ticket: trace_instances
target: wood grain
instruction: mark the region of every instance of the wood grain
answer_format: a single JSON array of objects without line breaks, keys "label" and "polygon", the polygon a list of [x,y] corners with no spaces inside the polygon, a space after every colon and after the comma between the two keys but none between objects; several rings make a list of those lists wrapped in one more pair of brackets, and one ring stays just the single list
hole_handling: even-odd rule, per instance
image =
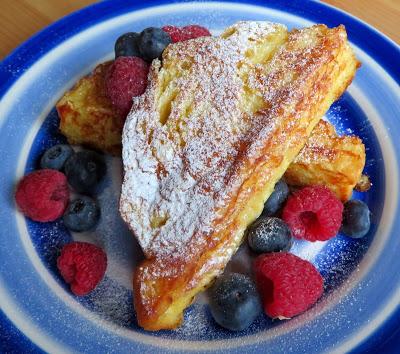
[{"label": "wood grain", "polygon": [[[64,16],[95,2],[96,1],[90,0],[0,0],[0,58],[4,57],[16,47],[40,30],[48,25]],[[326,0],[325,2],[338,7],[366,21],[390,37],[398,43],[400,43],[400,0]]]},{"label": "wood grain", "polygon": [[358,17],[376,28],[388,36],[393,40],[400,44],[400,0],[326,0],[324,2],[342,9],[355,16]]}]

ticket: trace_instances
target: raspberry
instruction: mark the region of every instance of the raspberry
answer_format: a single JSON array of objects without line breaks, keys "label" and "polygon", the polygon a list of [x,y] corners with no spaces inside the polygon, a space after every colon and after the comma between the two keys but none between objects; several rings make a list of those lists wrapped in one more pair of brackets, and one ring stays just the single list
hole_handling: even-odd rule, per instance
[{"label": "raspberry", "polygon": [[192,39],[205,36],[211,36],[211,34],[207,28],[197,25],[189,25],[182,28],[182,32],[189,38],[186,39]]},{"label": "raspberry", "polygon": [[343,204],[336,197],[326,186],[309,186],[295,192],[288,200],[283,210],[282,218],[288,224],[292,231],[294,237],[300,239],[305,239],[309,241],[325,241],[335,236],[339,231],[342,221]]},{"label": "raspberry", "polygon": [[149,65],[143,60],[137,57],[118,57],[110,67],[108,70],[106,77],[106,90],[107,94],[115,108],[119,110],[121,114],[125,116],[128,114],[132,104],[132,97],[141,95],[145,90],[147,86],[147,77],[149,69]]},{"label": "raspberry", "polygon": [[57,260],[57,266],[64,280],[69,284],[71,284],[71,289],[74,294],[80,296],[86,295],[94,289],[102,279],[105,273],[107,265],[107,257],[103,250],[92,244],[84,242],[73,242],[66,245],[62,248],[61,253]]},{"label": "raspberry", "polygon": [[170,25],[169,25],[162,27],[162,30],[168,34],[169,34],[173,43],[179,42],[182,41],[181,36],[181,32],[182,32],[181,28],[174,26]]},{"label": "raspberry", "polygon": [[18,184],[16,189],[15,198],[18,207],[22,213],[34,221],[45,222],[53,221],[62,216],[68,204],[69,194],[68,186],[66,176],[62,173],[56,170],[47,169],[43,169],[31,173],[25,176]]},{"label": "raspberry", "polygon": [[198,25],[190,25],[183,27],[177,27],[168,25],[162,28],[165,32],[169,34],[173,43],[184,41],[191,39],[194,39],[200,37],[207,36],[211,36],[211,34],[208,29]]},{"label": "raspberry", "polygon": [[323,279],[313,264],[294,255],[286,252],[270,253],[259,256],[255,261],[254,266],[257,285],[262,297],[264,310],[267,315],[272,318],[286,319],[291,318],[305,311],[313,305],[314,305],[323,293]]}]

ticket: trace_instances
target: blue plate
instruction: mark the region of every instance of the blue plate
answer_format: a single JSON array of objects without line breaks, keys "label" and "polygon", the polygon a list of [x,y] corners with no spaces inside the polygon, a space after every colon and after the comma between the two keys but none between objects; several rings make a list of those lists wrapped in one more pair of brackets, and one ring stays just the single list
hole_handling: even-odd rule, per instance
[{"label": "blue plate", "polygon": [[[0,350],[7,352],[136,352],[151,353],[162,352],[213,351],[291,353],[338,352],[362,352],[376,348],[383,352],[395,352],[399,346],[400,310],[400,268],[399,205],[399,146],[400,128],[398,117],[400,110],[400,50],[396,44],[366,24],[351,16],[319,2],[273,0],[269,1],[252,1],[250,5],[239,2],[202,2],[132,1],[117,0],[101,2],[65,18],[41,32],[20,47],[0,64],[0,147],[2,154],[0,181],[0,222],[2,226],[0,241]],[[64,139],[57,131],[58,118],[53,106],[63,93],[80,77],[89,72],[99,63],[112,58],[114,40],[125,31],[138,31],[149,26],[201,24],[216,32],[238,20],[266,20],[283,23],[290,28],[322,23],[333,26],[343,23],[347,29],[351,43],[363,65],[349,89],[331,108],[326,117],[343,133],[354,133],[362,138],[367,148],[366,172],[373,181],[373,188],[365,194],[355,193],[354,197],[366,200],[372,212],[372,227],[368,236],[361,240],[352,240],[340,235],[329,242],[321,243],[296,242],[292,252],[313,262],[321,272],[326,284],[324,296],[310,311],[289,321],[271,321],[261,315],[247,331],[233,334],[216,326],[211,318],[203,295],[186,312],[184,325],[176,331],[146,332],[138,328],[132,306],[131,273],[141,254],[118,215],[116,207],[120,185],[120,159],[107,157],[109,172],[99,195],[103,218],[95,233],[70,234],[60,222],[42,224],[29,221],[16,211],[13,196],[15,183],[24,174],[36,168],[39,155],[48,147]],[[100,245],[108,252],[109,264],[105,278],[93,294],[80,298],[73,296],[58,274],[55,263],[60,247],[73,239],[89,241]],[[236,257],[234,267],[240,265],[240,258]]]}]

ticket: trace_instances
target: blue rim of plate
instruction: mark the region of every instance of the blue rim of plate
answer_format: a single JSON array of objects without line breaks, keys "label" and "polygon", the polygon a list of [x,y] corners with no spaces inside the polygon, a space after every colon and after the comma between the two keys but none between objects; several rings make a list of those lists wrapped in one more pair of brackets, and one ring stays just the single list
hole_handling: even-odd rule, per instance
[{"label": "blue rim of plate", "polygon": [[[64,18],[43,30],[19,47],[0,63],[0,97],[4,96],[11,87],[23,74],[33,64],[53,48],[74,35],[94,25],[127,12],[170,3],[167,1],[151,0],[142,5],[136,1],[128,3],[122,0],[111,0],[92,5]],[[317,21],[324,17],[324,22],[329,26],[335,26],[341,23],[346,23],[346,28],[352,42],[374,58],[396,82],[400,84],[400,72],[397,65],[400,61],[400,51],[398,46],[391,40],[360,20],[328,5],[318,2],[311,1],[307,2],[299,1],[287,2],[283,0],[274,0],[272,1],[252,1],[251,5],[264,5],[270,8],[285,11],[312,21]],[[399,335],[400,327],[400,309],[397,309],[373,335],[357,347],[354,351],[361,352],[373,348],[379,344],[386,353],[400,345]],[[4,341],[17,342],[24,351],[37,349],[23,334],[18,331],[2,312],[0,312],[0,328]],[[233,3],[241,3],[241,1],[221,1]]]}]

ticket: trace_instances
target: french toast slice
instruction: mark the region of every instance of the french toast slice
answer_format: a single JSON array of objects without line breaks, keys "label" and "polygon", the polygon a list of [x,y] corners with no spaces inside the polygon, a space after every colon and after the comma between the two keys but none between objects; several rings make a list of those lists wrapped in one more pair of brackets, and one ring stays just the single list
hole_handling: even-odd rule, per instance
[{"label": "french toast slice", "polygon": [[137,237],[146,257],[134,273],[134,304],[139,325],[148,330],[173,329],[181,323],[184,309],[191,303],[197,293],[205,289],[215,277],[219,275],[240,244],[246,227],[258,217],[275,184],[282,176],[306,143],[312,131],[329,107],[343,92],[350,83],[359,64],[347,42],[344,26],[330,29],[323,25],[288,32],[284,26],[265,22],[241,22],[229,28],[219,37],[205,37],[168,46],[163,55],[163,65],[156,59],[150,68],[148,88],[142,96],[134,98],[131,112],[127,118],[123,132],[123,151],[124,175],[120,203],[121,215]]},{"label": "french toast slice", "polygon": [[66,136],[70,144],[78,144],[87,146],[117,155],[121,155],[121,136],[125,118],[113,106],[106,93],[105,84],[105,77],[108,69],[112,62],[107,62],[97,66],[91,74],[84,77],[77,82],[72,89],[66,92],[61,99],[57,102],[56,107],[60,121],[59,127],[62,134]]},{"label": "french toast slice", "polygon": [[365,152],[365,147],[360,138],[355,136],[345,136],[339,137],[336,133],[334,127],[326,121],[321,120],[313,131],[305,146],[296,158],[289,166],[284,175],[285,181],[290,185],[294,186],[323,185],[327,186],[344,202],[350,198],[354,188],[361,179],[366,157]]},{"label": "french toast slice", "polygon": [[[67,138],[70,144],[78,144],[83,145],[119,156],[121,152],[121,137],[124,120],[114,108],[105,93],[105,78],[107,70],[112,62],[107,62],[97,66],[93,72],[79,80],[73,88],[65,93],[56,106],[60,120],[60,130]],[[353,136],[347,136],[339,137],[334,131],[334,127],[326,121],[320,121],[314,130],[309,141],[295,160],[289,167],[285,175],[287,182],[295,186],[301,186],[323,184],[329,188],[343,201],[348,201],[355,186],[360,180],[365,160],[365,149],[361,140]]]}]

